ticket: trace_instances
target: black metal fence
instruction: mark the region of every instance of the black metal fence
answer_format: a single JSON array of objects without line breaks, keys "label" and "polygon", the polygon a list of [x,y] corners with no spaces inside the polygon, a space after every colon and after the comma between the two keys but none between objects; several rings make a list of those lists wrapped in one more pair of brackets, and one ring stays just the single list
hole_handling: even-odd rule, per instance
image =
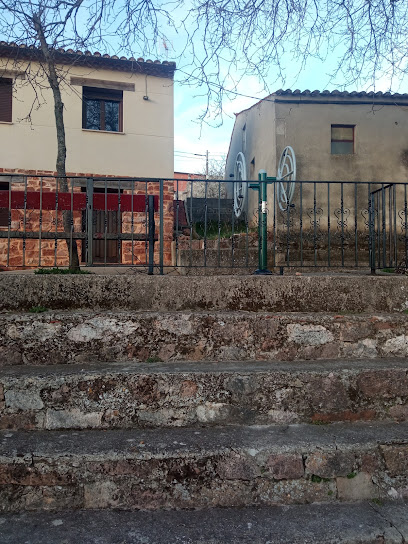
[{"label": "black metal fence", "polygon": [[51,176],[6,175],[0,175],[0,268],[67,267],[76,244],[82,266],[116,266],[139,267],[149,273],[164,273],[176,267],[180,273],[251,273],[258,268],[261,256],[262,216],[266,221],[267,266],[271,271],[297,268],[304,269],[407,269],[408,249],[408,216],[407,183],[329,182],[295,182],[293,191],[268,177],[267,200],[263,202],[258,182],[221,180],[208,180],[68,177],[61,180]]},{"label": "black metal fence", "polygon": [[171,207],[173,191],[171,182],[133,178],[87,178],[77,177],[57,178],[53,176],[1,175],[0,180],[0,266],[4,268],[48,267],[64,267],[69,265],[76,251],[82,266],[144,266],[151,274],[155,265],[163,272],[165,261],[166,243],[170,254],[170,245],[173,234],[172,223],[166,227],[165,214]]},{"label": "black metal fence", "polygon": [[[263,204],[258,182],[240,181],[239,185],[247,184],[246,191],[236,191],[237,181],[190,180],[185,199],[186,215],[189,220],[187,229],[182,236],[177,228],[175,237],[177,264],[186,269],[244,269],[250,271],[260,267],[262,229],[261,225],[262,211],[267,211],[267,263],[270,271],[296,268],[305,269],[406,269],[408,256],[408,236],[407,183],[397,183],[305,181],[295,183],[292,191],[272,178],[267,179],[267,200]],[[239,208],[243,211],[238,218],[235,212]],[[288,201],[281,195],[291,195]],[[244,202],[237,202],[237,198],[244,198]]]}]

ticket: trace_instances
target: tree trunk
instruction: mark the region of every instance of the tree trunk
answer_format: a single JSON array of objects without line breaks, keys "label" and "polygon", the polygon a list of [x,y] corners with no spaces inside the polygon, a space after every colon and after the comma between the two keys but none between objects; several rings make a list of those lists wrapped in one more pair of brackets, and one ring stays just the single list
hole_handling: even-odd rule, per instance
[{"label": "tree trunk", "polygon": [[[62,101],[59,81],[52,53],[48,46],[39,15],[34,15],[33,20],[47,67],[46,73],[48,81],[53,93],[54,103],[54,109],[57,137],[57,158],[56,162],[57,182],[62,192],[68,192],[68,184],[66,176],[66,141],[63,114],[63,110],[64,106]],[[70,238],[66,240],[69,256],[69,269],[77,272],[80,268],[77,244],[75,239],[72,239],[72,246]],[[73,212],[68,210],[63,212],[63,225],[65,233],[70,233],[73,220]]]}]

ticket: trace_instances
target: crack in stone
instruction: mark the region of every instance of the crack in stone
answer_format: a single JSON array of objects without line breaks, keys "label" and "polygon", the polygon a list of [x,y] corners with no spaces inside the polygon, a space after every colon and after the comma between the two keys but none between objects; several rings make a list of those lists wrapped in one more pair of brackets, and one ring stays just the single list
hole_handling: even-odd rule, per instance
[{"label": "crack in stone", "polygon": [[370,501],[368,503],[371,508],[385,521],[390,524],[390,528],[394,528],[401,537],[401,544],[405,544],[407,542],[406,541],[403,535],[399,529],[378,509],[381,508]]}]

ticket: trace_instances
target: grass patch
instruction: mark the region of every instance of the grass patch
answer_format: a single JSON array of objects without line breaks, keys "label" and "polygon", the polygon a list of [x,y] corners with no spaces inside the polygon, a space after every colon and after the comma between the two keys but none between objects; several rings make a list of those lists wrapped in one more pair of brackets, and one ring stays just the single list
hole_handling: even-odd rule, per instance
[{"label": "grass patch", "polygon": [[[206,235],[207,239],[212,240],[218,239],[218,235],[222,239],[227,239],[231,237],[233,233],[235,234],[246,233],[246,223],[241,221],[234,225],[234,231],[232,231],[232,225],[228,223],[229,224],[221,224],[219,232],[218,222],[214,221],[209,221],[207,225]],[[204,238],[205,230],[205,223],[195,223],[194,225],[196,234],[201,238]],[[248,231],[251,232],[252,228],[248,228]]]},{"label": "grass patch", "polygon": [[348,474],[347,475],[347,479],[352,479],[356,477],[357,473],[356,472],[352,472]]},{"label": "grass patch", "polygon": [[65,274],[91,274],[91,272],[86,270],[78,269],[80,270],[72,270],[65,268],[40,268],[36,270],[35,269],[34,274],[41,275],[48,274],[58,274],[56,275]]},{"label": "grass patch", "polygon": [[160,357],[156,356],[151,356],[146,359],[147,364],[148,363],[153,363],[162,362],[162,359]]},{"label": "grass patch", "polygon": [[408,309],[406,309],[404,310],[403,311],[404,314],[408,314]]},{"label": "grass patch", "polygon": [[40,305],[39,306],[35,306],[31,307],[28,311],[31,313],[42,313],[48,311],[48,308],[44,307]]},{"label": "grass patch", "polygon": [[385,273],[389,273],[391,274],[395,273],[395,269],[393,268],[385,268],[381,270],[381,271]]},{"label": "grass patch", "polygon": [[371,502],[379,506],[382,506],[383,505],[383,501],[382,500],[378,498],[373,498],[375,499],[371,499]]},{"label": "grass patch", "polygon": [[326,482],[326,483],[331,481],[330,478],[324,478],[313,474],[311,477],[311,481],[314,483],[317,483]]}]

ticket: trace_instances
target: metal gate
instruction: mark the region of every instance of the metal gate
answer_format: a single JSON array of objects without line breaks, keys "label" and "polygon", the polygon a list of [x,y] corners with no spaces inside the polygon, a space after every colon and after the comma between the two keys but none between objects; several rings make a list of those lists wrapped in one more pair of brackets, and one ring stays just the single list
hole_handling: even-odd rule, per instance
[{"label": "metal gate", "polygon": [[[52,176],[31,177],[14,175],[0,177],[2,181],[0,188],[0,266],[11,268],[30,267],[68,267],[75,244],[79,244],[79,256],[85,265],[125,264],[147,266],[149,273],[153,273],[155,242],[157,238],[155,226],[155,213],[159,211],[162,218],[163,210],[159,205],[163,180],[158,181],[156,195],[148,194],[148,185],[145,180],[86,178],[64,178],[64,184]],[[139,251],[141,257],[137,263],[133,262],[136,244],[144,243]],[[160,248],[160,268],[162,273],[162,248]],[[61,185],[69,188],[64,191],[60,190]],[[149,187],[152,193],[157,187]]]}]

